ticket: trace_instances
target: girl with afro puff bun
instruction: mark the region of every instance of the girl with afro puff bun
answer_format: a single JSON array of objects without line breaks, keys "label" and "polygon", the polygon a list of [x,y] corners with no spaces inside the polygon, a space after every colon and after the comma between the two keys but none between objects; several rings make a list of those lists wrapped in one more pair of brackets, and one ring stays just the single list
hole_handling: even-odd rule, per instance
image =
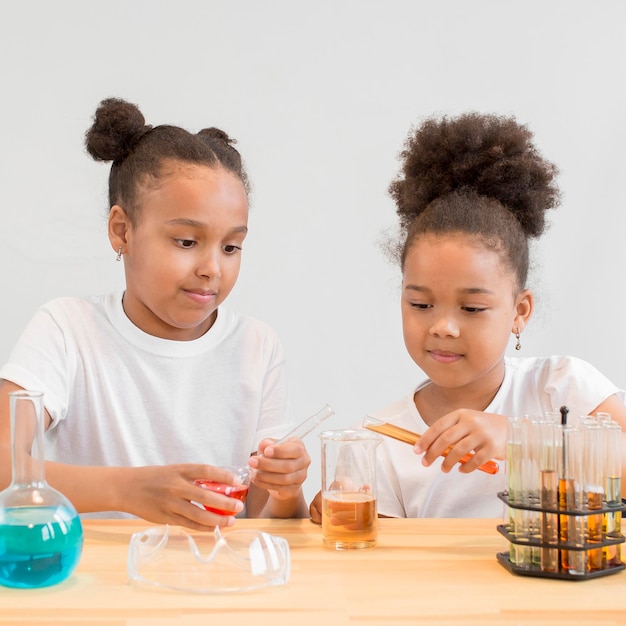
[{"label": "girl with afro puff bun", "polygon": [[[508,358],[505,354],[511,334],[519,351],[524,331],[533,313],[533,295],[526,285],[529,265],[529,240],[544,233],[546,212],[559,204],[555,166],[544,159],[534,147],[530,130],[510,117],[470,113],[454,117],[429,118],[410,133],[401,154],[402,170],[390,187],[400,221],[400,240],[391,248],[402,270],[401,307],[404,339],[409,355],[427,376],[406,397],[371,416],[423,435],[414,448],[385,436],[378,450],[378,512],[387,517],[499,517],[503,507],[496,494],[506,489],[506,471],[492,475],[476,469],[488,460],[497,458],[504,467],[508,416],[541,416],[566,404],[572,417],[607,412],[625,429],[624,393],[588,363],[571,356]],[[319,496],[310,507],[312,519],[319,521]],[[469,453],[470,461],[458,464]],[[445,459],[441,454],[451,446]]]}]

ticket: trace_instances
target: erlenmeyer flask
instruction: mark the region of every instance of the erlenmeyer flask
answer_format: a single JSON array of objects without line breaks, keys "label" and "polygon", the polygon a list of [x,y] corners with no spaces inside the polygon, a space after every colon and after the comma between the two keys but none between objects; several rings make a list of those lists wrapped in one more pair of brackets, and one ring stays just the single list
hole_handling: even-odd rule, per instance
[{"label": "erlenmeyer flask", "polygon": [[10,405],[12,448],[12,482],[8,488],[0,492],[0,584],[11,587],[34,588],[52,585],[65,580],[74,570],[80,558],[83,542],[82,524],[75,508],[65,496],[46,483],[43,444],[43,393],[35,391],[17,391],[10,393]]}]

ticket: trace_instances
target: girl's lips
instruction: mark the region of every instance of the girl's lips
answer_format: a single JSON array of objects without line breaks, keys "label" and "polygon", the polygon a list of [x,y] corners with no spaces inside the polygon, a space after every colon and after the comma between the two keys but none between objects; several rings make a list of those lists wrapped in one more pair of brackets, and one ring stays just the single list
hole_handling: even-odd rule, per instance
[{"label": "girl's lips", "polygon": [[445,351],[430,350],[429,353],[432,358],[437,362],[446,364],[455,362],[461,359],[463,357],[459,354]]},{"label": "girl's lips", "polygon": [[211,292],[185,290],[185,294],[190,298],[196,302],[200,304],[208,304],[213,302],[216,298],[216,292],[210,291]]}]

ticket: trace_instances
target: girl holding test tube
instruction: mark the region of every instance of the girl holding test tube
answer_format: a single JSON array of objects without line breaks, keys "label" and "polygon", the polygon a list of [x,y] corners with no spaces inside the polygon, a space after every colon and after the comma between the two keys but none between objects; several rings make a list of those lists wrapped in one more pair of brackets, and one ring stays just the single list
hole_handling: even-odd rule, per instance
[{"label": "girl holding test tube", "polygon": [[[457,117],[429,118],[410,133],[403,149],[401,173],[389,188],[397,206],[401,235],[392,251],[402,270],[401,308],[404,339],[409,354],[426,376],[407,396],[371,417],[422,435],[414,447],[385,436],[377,451],[378,512],[390,517],[500,517],[503,506],[496,494],[507,489],[505,470],[493,475],[476,469],[490,459],[506,459],[507,416],[540,415],[568,405],[573,416],[608,412],[623,428],[626,424],[625,395],[590,364],[572,356],[508,358],[505,354],[511,334],[520,350],[523,333],[533,313],[534,297],[527,285],[530,240],[543,234],[546,212],[558,205],[559,195],[555,182],[556,168],[535,149],[529,129],[510,117],[469,113]],[[320,520],[318,495],[310,507],[312,519]]]},{"label": "girl holding test tube", "polygon": [[11,465],[8,392],[23,388],[44,391],[48,458],[45,472],[51,484],[69,497],[79,512],[109,517],[131,514],[148,520],[204,530],[233,524],[244,506],[239,500],[202,488],[196,480],[233,484],[236,477],[221,466],[249,465],[256,470],[244,512],[250,517],[303,517],[308,510],[301,490],[310,460],[302,441],[294,438],[275,446],[273,440],[289,430],[284,353],[275,332],[262,322],[230,310],[224,303],[237,281],[248,224],[248,179],[233,141],[220,129],[208,128],[194,134],[174,125],[149,126],[136,106],[117,98],[102,101],[86,136],[86,148],[95,160],[110,162],[108,236],[116,259],[124,263],[125,291],[104,296],[56,299],[42,307],[30,322],[0,374],[0,489],[10,483]]}]

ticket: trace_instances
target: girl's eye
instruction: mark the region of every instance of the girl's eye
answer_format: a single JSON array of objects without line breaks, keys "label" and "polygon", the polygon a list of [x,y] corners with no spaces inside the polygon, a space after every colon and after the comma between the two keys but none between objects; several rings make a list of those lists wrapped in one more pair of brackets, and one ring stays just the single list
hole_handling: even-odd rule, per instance
[{"label": "girl's eye", "polygon": [[421,310],[425,310],[431,308],[432,306],[433,305],[422,303],[410,303],[410,306],[417,309]]},{"label": "girl's eye", "polygon": [[241,247],[233,244],[227,244],[222,247],[223,251],[227,254],[230,255],[234,254],[242,249]]},{"label": "girl's eye", "polygon": [[191,248],[197,243],[193,240],[185,239],[176,239],[177,244],[182,248],[187,249]]},{"label": "girl's eye", "polygon": [[469,313],[478,313],[486,310],[486,308],[472,307],[463,307],[463,311],[464,310]]}]

